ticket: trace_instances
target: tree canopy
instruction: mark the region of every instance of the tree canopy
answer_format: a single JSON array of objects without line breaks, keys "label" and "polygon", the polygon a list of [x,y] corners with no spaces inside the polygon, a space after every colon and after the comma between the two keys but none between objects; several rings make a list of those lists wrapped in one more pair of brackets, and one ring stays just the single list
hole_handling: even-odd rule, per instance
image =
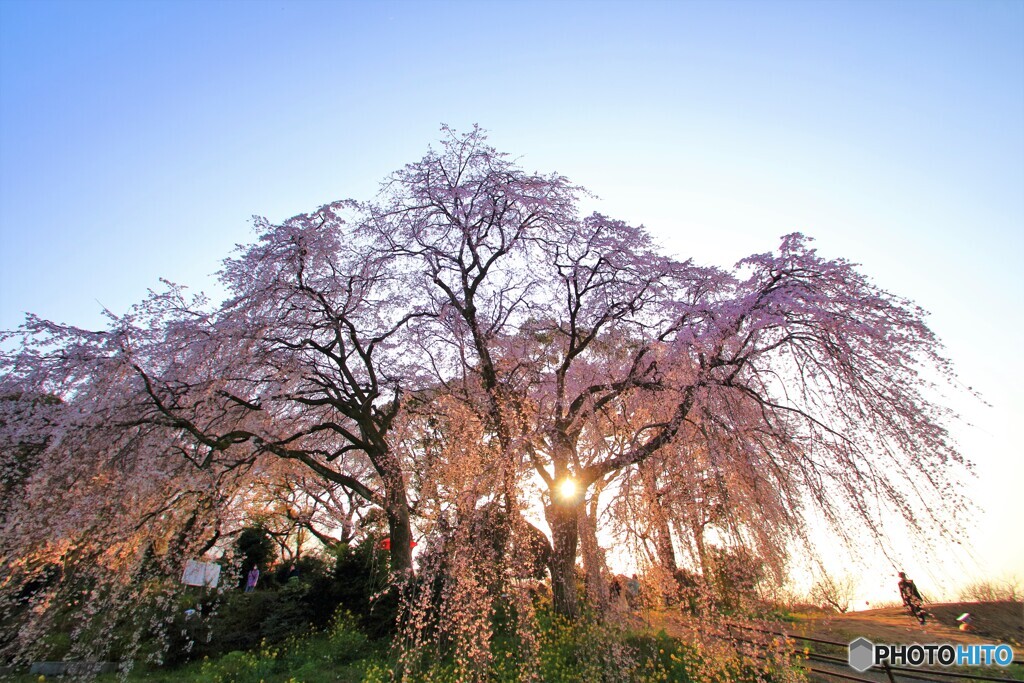
[{"label": "tree canopy", "polygon": [[[581,553],[587,573],[587,599],[600,602],[607,579],[601,528],[620,528],[641,536],[662,569],[708,571],[709,543],[745,545],[781,569],[786,542],[801,535],[807,513],[879,528],[881,509],[892,510],[914,528],[949,525],[951,518],[923,503],[938,498],[959,506],[951,472],[965,465],[945,427],[950,415],[933,401],[928,376],[953,377],[921,308],[876,286],[850,262],[820,256],[802,234],[786,235],[775,252],[755,253],[729,269],[703,266],[666,255],[645,229],[600,214],[578,215],[582,189],[560,175],[528,173],[489,145],[479,128],[463,134],[445,128],[440,148],[389,176],[373,201],[340,200],[277,224],[256,218],[256,240],[225,260],[220,276],[228,297],[217,305],[170,282],[98,332],[29,317],[21,329],[5,333],[0,382],[5,501],[0,512],[3,589],[9,602],[44,565],[73,561],[127,577],[156,568],[171,575],[182,559],[221,548],[252,519],[269,482],[286,483],[304,522],[318,537],[351,539],[354,510],[379,509],[386,520],[394,580],[412,581],[414,537],[445,564],[452,596],[495,585],[547,563],[556,610],[572,618],[581,611],[574,570]],[[454,565],[452,548],[474,547]]]}]

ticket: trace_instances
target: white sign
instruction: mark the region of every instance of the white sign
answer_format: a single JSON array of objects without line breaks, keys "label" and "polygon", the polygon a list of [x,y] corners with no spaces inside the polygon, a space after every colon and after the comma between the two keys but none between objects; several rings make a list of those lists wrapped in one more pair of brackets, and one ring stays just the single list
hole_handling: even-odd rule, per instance
[{"label": "white sign", "polygon": [[201,562],[194,560],[188,560],[185,567],[182,578],[182,583],[194,586],[204,586],[213,588],[218,586],[221,568],[218,564]]}]

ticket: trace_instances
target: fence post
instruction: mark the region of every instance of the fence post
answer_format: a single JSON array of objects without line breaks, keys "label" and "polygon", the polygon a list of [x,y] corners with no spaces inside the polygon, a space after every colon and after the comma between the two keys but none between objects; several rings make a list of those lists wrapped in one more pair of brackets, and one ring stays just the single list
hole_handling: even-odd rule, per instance
[{"label": "fence post", "polygon": [[896,683],[896,680],[890,667],[887,661],[883,662],[884,668],[890,682],[891,683]]}]

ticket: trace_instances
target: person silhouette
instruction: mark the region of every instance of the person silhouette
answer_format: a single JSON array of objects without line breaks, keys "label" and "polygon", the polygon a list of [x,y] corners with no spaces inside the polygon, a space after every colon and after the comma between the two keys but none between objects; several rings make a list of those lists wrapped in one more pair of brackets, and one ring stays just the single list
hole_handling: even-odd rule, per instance
[{"label": "person silhouette", "polygon": [[900,579],[898,586],[900,594],[904,604],[915,618],[923,625],[925,624],[927,612],[923,609],[923,599],[914,581],[908,578],[905,573],[901,571],[898,575]]}]

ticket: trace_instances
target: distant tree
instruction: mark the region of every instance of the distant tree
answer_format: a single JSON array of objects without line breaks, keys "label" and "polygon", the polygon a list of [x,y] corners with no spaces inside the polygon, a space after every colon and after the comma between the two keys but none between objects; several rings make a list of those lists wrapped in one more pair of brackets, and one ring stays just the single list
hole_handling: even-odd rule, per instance
[{"label": "distant tree", "polygon": [[243,529],[239,534],[235,542],[235,549],[241,560],[241,570],[244,582],[245,575],[252,567],[257,567],[263,572],[267,571],[276,558],[276,551],[274,541],[263,526],[250,526]]},{"label": "distant tree", "polygon": [[985,602],[1020,601],[1024,600],[1024,582],[1019,576],[1013,575],[1006,576],[973,582],[962,589],[960,596],[961,600],[976,602]]},{"label": "distant tree", "polygon": [[812,586],[809,596],[812,602],[818,605],[830,607],[840,613],[846,613],[850,608],[855,597],[857,582],[853,576],[846,574],[835,576],[825,573]]},{"label": "distant tree", "polygon": [[247,503],[252,509],[252,516],[279,547],[281,558],[285,561],[302,556],[305,546],[330,548],[339,544],[349,544],[365,532],[361,525],[370,504],[345,487],[311,473],[302,465],[286,462],[273,469],[273,474],[252,483]]}]

